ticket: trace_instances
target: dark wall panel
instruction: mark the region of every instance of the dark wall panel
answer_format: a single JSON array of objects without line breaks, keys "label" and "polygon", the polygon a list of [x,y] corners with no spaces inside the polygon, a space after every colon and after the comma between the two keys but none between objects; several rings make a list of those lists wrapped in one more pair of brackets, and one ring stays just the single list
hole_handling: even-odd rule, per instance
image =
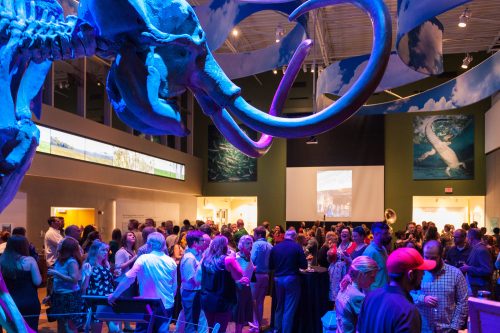
[{"label": "dark wall panel", "polygon": [[295,139],[291,139],[287,140],[287,167],[330,166],[352,166],[375,165],[384,165],[384,115],[378,116],[356,116],[334,129],[318,136],[318,144],[306,144],[307,138]]}]

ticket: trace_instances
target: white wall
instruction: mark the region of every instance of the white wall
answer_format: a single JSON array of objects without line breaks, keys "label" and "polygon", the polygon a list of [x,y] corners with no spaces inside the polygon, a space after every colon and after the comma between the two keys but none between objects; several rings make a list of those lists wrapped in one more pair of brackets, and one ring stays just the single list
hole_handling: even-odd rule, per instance
[{"label": "white wall", "polygon": [[492,107],[486,112],[485,117],[485,153],[488,154],[496,149],[500,148],[500,93],[498,93],[492,97]]}]

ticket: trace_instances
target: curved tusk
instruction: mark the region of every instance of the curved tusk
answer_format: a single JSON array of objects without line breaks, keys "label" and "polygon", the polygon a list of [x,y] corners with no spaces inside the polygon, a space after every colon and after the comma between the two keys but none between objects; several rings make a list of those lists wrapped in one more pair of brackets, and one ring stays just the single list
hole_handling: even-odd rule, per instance
[{"label": "curved tusk", "polygon": [[[213,122],[218,129],[231,144],[248,156],[256,158],[260,157],[267,153],[272,143],[272,136],[263,133],[258,141],[254,141],[246,134],[225,109],[221,107],[206,93],[200,89],[192,88],[198,102],[205,113],[210,116]],[[282,80],[281,81],[272,103],[269,114],[275,115],[282,109],[286,100],[287,94],[299,72],[304,60],[312,46],[312,40],[304,40],[298,47],[293,56]]]},{"label": "curved tusk", "polygon": [[378,85],[383,75],[389,59],[391,48],[392,31],[390,15],[387,8],[382,0],[310,0],[297,8],[289,17],[293,19],[311,10],[329,5],[334,5],[344,3],[351,3],[368,13],[372,21],[374,36],[372,47],[372,52],[367,65],[361,76],[348,92],[333,104],[327,108],[310,116],[298,118],[284,118],[271,115],[257,109],[246,102],[241,96],[237,96],[225,106],[244,123],[255,130],[274,136],[288,138],[295,138],[316,135],[327,131],[337,126],[355,114],[358,110],[371,95]]},{"label": "curved tusk", "polygon": [[208,114],[217,128],[230,143],[246,155],[255,158],[260,157],[267,153],[272,143],[272,136],[266,135],[262,135],[258,142],[253,141],[241,128],[234,120],[228,112],[212,100],[208,95],[201,91],[197,91],[194,95],[203,111]]}]

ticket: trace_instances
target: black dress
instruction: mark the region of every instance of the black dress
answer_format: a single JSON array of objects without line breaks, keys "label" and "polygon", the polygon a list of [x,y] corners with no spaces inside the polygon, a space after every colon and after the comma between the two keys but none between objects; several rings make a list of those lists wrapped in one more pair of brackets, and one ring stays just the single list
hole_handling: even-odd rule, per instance
[{"label": "black dress", "polygon": [[89,283],[86,293],[87,295],[98,296],[106,296],[114,291],[114,277],[109,268],[97,265],[92,267],[92,271],[90,276]]},{"label": "black dress", "polygon": [[213,313],[211,312],[219,313],[231,311],[237,301],[236,296],[236,285],[229,272],[225,268],[224,262],[225,256],[218,259],[216,265],[211,269],[207,268],[206,265],[202,265],[202,286],[201,293],[202,309],[206,312]]},{"label": "black dress", "polygon": [[16,270],[16,277],[14,278],[4,276],[5,283],[13,299],[21,314],[24,316],[27,323],[33,330],[38,331],[38,325],[41,308],[38,297],[37,288],[33,283],[30,271]]}]

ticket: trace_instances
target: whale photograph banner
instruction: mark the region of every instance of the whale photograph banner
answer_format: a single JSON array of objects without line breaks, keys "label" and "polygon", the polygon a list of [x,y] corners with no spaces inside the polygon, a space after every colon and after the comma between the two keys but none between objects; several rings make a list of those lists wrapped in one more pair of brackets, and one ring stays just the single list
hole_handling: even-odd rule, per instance
[{"label": "whale photograph banner", "polygon": [[472,115],[447,115],[445,116],[416,116],[413,120],[413,128],[414,132],[413,139],[413,180],[456,179],[466,180],[474,178],[474,119]]}]

